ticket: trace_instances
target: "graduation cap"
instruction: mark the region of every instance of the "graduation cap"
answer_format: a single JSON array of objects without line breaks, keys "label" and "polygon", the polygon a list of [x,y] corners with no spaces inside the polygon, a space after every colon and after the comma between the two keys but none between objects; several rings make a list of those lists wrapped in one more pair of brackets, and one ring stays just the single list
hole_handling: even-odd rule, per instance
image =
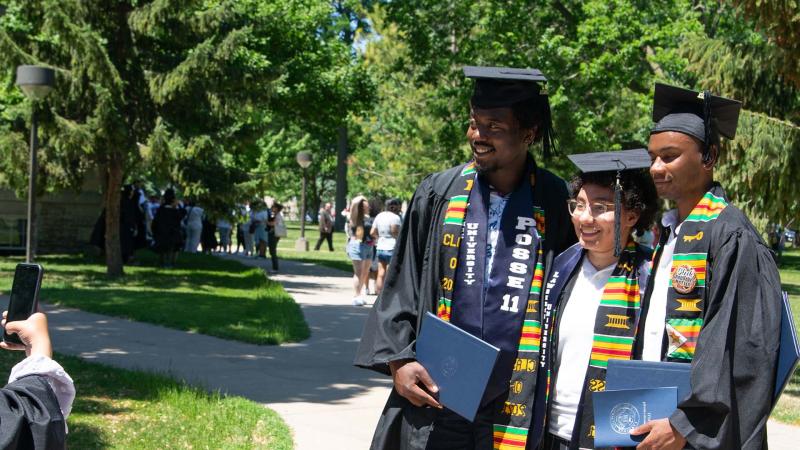
[{"label": "graduation cap", "polygon": [[619,256],[621,252],[621,241],[620,230],[621,226],[622,186],[620,179],[623,172],[627,170],[640,170],[649,168],[651,164],[651,159],[646,149],[640,148],[630,150],[588,153],[568,155],[568,157],[582,173],[616,172],[616,179],[614,187],[615,221],[615,243],[614,256]]},{"label": "graduation cap", "polygon": [[713,120],[716,124],[719,134],[729,139],[734,139],[742,102],[713,95],[708,91],[699,92],[659,83],[655,84],[653,115],[653,120],[656,124],[650,134],[666,131],[677,131],[694,137],[705,144],[704,156],[711,143],[711,124]]},{"label": "graduation cap", "polygon": [[475,79],[473,94],[470,101],[472,105],[487,109],[503,107],[510,107],[517,103],[533,99],[538,99],[540,104],[543,122],[542,126],[543,152],[546,159],[550,156],[551,149],[555,150],[555,138],[552,128],[551,112],[546,87],[547,78],[538,69],[493,67],[463,66],[463,72],[466,77]]}]

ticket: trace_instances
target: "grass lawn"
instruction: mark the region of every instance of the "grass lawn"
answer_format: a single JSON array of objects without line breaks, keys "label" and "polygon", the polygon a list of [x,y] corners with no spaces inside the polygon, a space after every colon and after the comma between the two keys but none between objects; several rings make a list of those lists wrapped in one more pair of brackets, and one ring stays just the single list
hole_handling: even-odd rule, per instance
[{"label": "grass lawn", "polygon": [[[256,448],[290,450],[292,446],[291,434],[287,426],[274,411],[240,397],[226,397],[184,385],[164,376],[114,368],[63,355],[55,355],[56,359],[75,381],[77,396],[68,423],[69,430],[67,447],[81,449],[129,448],[150,449],[177,448],[230,448],[245,449]],[[0,373],[6,376],[13,365],[25,356],[20,352],[0,351]]]},{"label": "grass lawn", "polygon": [[[800,250],[793,249],[784,253],[781,262],[780,272],[782,285],[784,289],[789,293],[791,303],[792,311],[797,329],[800,330]],[[795,371],[791,381],[781,397],[772,417],[781,421],[796,425],[800,425],[800,369]]]},{"label": "grass lawn", "polygon": [[[180,254],[175,269],[158,268],[156,255],[148,251],[142,251],[137,254],[140,266],[125,266],[126,275],[120,280],[109,280],[105,274],[105,267],[99,259],[73,255],[42,256],[36,260],[45,268],[41,297],[44,301],[92,312],[131,319],[224,338],[259,344],[275,344],[300,341],[309,338],[310,332],[299,307],[277,282],[270,281],[260,269],[247,267],[237,262],[200,254]],[[0,293],[8,293],[12,284],[14,266],[23,259],[19,257],[0,257]]]},{"label": "grass lawn", "polygon": [[318,229],[316,224],[306,224],[305,236],[309,243],[310,250],[307,252],[297,251],[294,249],[295,241],[300,237],[300,227],[299,222],[287,222],[288,236],[279,240],[278,249],[278,258],[314,263],[352,273],[352,264],[345,251],[346,243],[346,236],[344,232],[334,232],[333,237],[334,252],[329,251],[327,245],[327,241],[323,242],[320,251],[315,251],[314,247],[319,237]]}]

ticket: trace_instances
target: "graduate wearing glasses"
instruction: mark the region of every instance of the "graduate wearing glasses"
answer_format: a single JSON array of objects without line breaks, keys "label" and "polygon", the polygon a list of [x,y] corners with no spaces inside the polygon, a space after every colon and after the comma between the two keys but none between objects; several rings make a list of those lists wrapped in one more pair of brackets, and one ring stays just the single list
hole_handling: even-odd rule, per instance
[{"label": "graduate wearing glasses", "polygon": [[609,359],[630,359],[641,309],[641,298],[648,278],[650,249],[636,245],[631,232],[649,229],[658,208],[656,192],[647,169],[650,159],[644,149],[633,150],[572,155],[570,159],[582,170],[571,182],[571,197],[566,204],[579,242],[558,256],[554,261],[552,273],[547,284],[543,308],[546,333],[543,337],[543,357],[549,370],[539,372],[540,380],[550,378],[550,392],[544,449],[593,448],[594,426],[591,392],[604,390],[606,365]]}]

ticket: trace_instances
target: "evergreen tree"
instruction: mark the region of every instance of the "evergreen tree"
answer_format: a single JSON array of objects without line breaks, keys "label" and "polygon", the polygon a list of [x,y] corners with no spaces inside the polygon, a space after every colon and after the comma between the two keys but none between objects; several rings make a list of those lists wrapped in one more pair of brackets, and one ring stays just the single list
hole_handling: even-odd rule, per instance
[{"label": "evergreen tree", "polygon": [[[123,274],[119,246],[119,192],[126,174],[148,172],[168,183],[180,185],[186,193],[203,202],[209,210],[223,214],[243,197],[259,191],[280,167],[263,150],[288,135],[296,141],[280,150],[297,148],[298,143],[313,141],[323,142],[342,121],[356,98],[365,98],[366,84],[353,64],[350,47],[324,30],[332,24],[333,6],[324,0],[216,0],[90,1],[8,1],[8,13],[0,21],[0,51],[12,56],[1,62],[9,74],[21,63],[39,63],[57,68],[57,86],[44,111],[41,130],[47,157],[42,169],[51,186],[77,184],[92,167],[101,167],[104,175],[104,204],[106,208],[106,256],[109,275]],[[0,100],[5,136],[0,141],[3,151],[2,167],[12,173],[3,181],[19,185],[24,169],[24,101],[20,95],[11,93],[11,77]]]}]

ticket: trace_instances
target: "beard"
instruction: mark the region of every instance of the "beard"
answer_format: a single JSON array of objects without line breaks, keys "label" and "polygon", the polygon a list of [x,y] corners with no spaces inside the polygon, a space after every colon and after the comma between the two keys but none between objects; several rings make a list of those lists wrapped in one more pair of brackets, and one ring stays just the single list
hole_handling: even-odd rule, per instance
[{"label": "beard", "polygon": [[485,175],[494,172],[498,170],[498,166],[496,162],[489,162],[482,164],[478,163],[480,162],[475,161],[475,168],[476,172],[480,175]]}]

